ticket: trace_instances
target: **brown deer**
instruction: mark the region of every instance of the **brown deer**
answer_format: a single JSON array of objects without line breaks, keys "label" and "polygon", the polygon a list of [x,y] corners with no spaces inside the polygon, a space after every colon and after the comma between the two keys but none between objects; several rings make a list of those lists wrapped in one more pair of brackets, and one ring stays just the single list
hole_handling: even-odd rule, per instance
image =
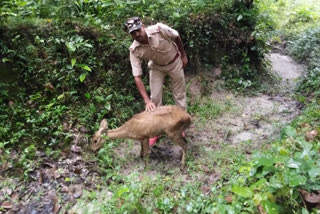
[{"label": "brown deer", "polygon": [[141,145],[141,149],[140,156],[141,158],[145,157],[145,166],[147,166],[149,155],[149,144],[148,139],[152,137],[162,135],[160,134],[166,133],[170,139],[182,148],[182,152],[181,167],[184,168],[187,148],[187,142],[182,133],[191,123],[191,116],[185,111],[181,108],[177,106],[161,106],[156,108],[156,110],[152,112],[145,111],[135,115],[129,120],[119,128],[111,130],[107,130],[108,128],[107,120],[105,118],[101,121],[99,130],[93,135],[91,142],[91,149],[95,151],[100,148],[101,148],[104,142],[103,133],[110,139],[131,139],[135,140],[140,141]]}]

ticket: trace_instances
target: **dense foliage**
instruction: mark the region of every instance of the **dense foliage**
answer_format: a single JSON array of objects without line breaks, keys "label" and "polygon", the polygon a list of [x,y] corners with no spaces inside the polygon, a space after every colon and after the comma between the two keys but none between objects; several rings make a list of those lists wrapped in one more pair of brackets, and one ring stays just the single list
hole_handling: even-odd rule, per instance
[{"label": "dense foliage", "polygon": [[289,53],[301,62],[305,63],[307,67],[307,72],[305,76],[300,85],[299,90],[303,95],[319,98],[320,94],[320,42],[319,44],[320,38],[320,30],[319,26],[314,28],[311,28],[305,31],[290,38],[289,43]]},{"label": "dense foliage", "polygon": [[[89,27],[79,26],[75,23],[67,22],[56,24],[46,21],[36,23],[32,20],[23,21],[17,20],[2,30],[1,52],[3,56],[2,61],[10,64],[7,68],[7,74],[9,78],[1,83],[1,141],[2,147],[19,148],[25,150],[31,146],[35,151],[37,147],[42,147],[50,151],[50,148],[63,147],[72,140],[72,131],[83,127],[84,133],[95,129],[95,122],[106,116],[110,119],[111,126],[118,124],[136,112],[139,107],[140,102],[133,102],[137,96],[133,87],[133,79],[123,78],[129,74],[129,65],[125,63],[119,66],[116,61],[125,61],[128,40],[120,40],[115,46],[111,31],[99,32]],[[21,162],[16,160],[10,160],[16,163]],[[105,37],[98,37],[103,33]],[[32,153],[28,155],[32,158]],[[25,160],[20,161],[25,164]]]}]

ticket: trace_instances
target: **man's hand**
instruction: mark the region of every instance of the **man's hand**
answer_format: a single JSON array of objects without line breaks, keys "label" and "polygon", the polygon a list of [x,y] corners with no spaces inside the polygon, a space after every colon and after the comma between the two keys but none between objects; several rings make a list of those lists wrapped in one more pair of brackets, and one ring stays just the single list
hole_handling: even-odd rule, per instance
[{"label": "man's hand", "polygon": [[186,55],[182,55],[181,57],[183,65],[183,68],[185,68],[188,63],[188,59]]},{"label": "man's hand", "polygon": [[135,82],[138,89],[143,98],[146,105],[145,110],[146,111],[154,111],[156,107],[155,105],[150,99],[147,93],[143,82],[141,78],[141,76],[135,76]]},{"label": "man's hand", "polygon": [[150,111],[154,111],[156,108],[155,104],[154,104],[151,100],[146,103],[145,111],[150,112]]}]

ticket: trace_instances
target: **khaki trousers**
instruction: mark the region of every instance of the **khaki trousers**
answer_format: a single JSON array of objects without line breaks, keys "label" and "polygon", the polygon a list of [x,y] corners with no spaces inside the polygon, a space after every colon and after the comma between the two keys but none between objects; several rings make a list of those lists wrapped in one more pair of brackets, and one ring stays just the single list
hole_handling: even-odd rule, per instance
[{"label": "khaki trousers", "polygon": [[174,62],[169,65],[164,66],[160,66],[155,64],[151,61],[147,64],[150,70],[150,82],[151,100],[158,106],[162,105],[162,93],[165,76],[169,75],[170,79],[170,83],[171,91],[173,94],[175,100],[175,104],[180,107],[186,110],[187,107],[186,102],[186,90],[184,72],[182,65],[182,61],[179,56]]}]

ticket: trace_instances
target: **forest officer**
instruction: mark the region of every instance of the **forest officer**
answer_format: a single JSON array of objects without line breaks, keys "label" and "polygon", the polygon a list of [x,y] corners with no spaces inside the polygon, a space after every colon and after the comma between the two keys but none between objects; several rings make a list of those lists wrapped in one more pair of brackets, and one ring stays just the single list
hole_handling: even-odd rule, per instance
[{"label": "forest officer", "polygon": [[[169,75],[170,79],[171,92],[173,93],[176,105],[181,107],[186,110],[186,90],[184,72],[184,68],[188,62],[179,33],[175,30],[164,24],[160,23],[146,27],[144,26],[139,17],[133,17],[128,19],[125,24],[128,31],[134,40],[129,49],[130,51],[130,59],[132,70],[136,85],[145,103],[145,111],[153,111],[158,106],[162,105],[162,91],[164,80],[166,75]],[[147,93],[141,77],[142,75],[142,69],[141,64],[143,59],[149,60],[148,65],[150,72],[150,99]],[[148,139],[151,146],[156,143],[157,137]]]}]

